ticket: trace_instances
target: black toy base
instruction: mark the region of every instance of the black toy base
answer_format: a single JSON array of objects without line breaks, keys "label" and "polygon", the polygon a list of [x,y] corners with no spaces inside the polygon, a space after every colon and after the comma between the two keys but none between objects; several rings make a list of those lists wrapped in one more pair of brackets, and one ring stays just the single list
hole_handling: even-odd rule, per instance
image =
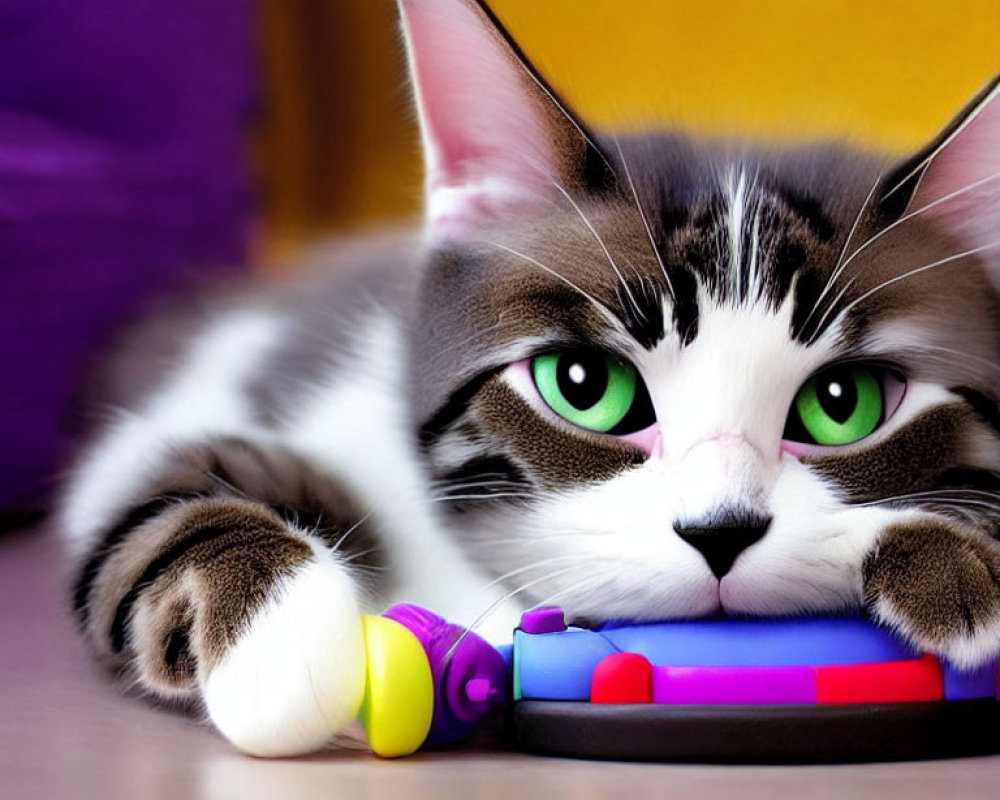
[{"label": "black toy base", "polygon": [[514,740],[520,749],[540,754],[614,760],[749,763],[815,763],[906,760],[977,755],[1000,752],[1000,701],[980,700],[872,705],[795,706],[709,706],[607,705],[560,701],[522,700],[513,705]]}]

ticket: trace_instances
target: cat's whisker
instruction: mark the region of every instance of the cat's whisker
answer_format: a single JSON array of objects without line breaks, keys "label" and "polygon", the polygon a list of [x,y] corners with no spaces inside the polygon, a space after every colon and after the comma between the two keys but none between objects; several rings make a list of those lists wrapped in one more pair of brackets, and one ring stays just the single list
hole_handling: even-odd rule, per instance
[{"label": "cat's whisker", "polygon": [[334,553],[338,552],[343,546],[345,541],[367,521],[372,516],[373,511],[369,511],[355,523],[343,534],[339,537],[334,545],[331,549]]},{"label": "cat's whisker", "polygon": [[555,95],[528,64],[519,58],[518,63],[528,78],[546,97],[558,111],[580,136],[601,159],[610,172],[614,171],[605,154],[589,133],[580,123],[573,114],[568,111],[557,95]]},{"label": "cat's whisker", "polygon": [[499,489],[524,490],[524,484],[511,481],[487,481],[448,485],[444,485],[430,488],[434,495],[447,496],[451,493],[465,491],[480,489]]},{"label": "cat's whisker", "polygon": [[249,495],[230,482],[225,479],[212,470],[206,470],[203,474],[213,482],[230,492],[238,496],[248,500],[252,499]]},{"label": "cat's whisker", "polygon": [[451,481],[444,479],[431,483],[429,487],[433,490],[440,490],[438,489],[450,490],[466,488],[473,488],[479,486],[495,485],[517,487],[523,487],[525,483],[513,480],[508,476],[501,473],[482,473],[481,475],[466,481]]},{"label": "cat's whisker", "polygon": [[550,565],[550,564],[569,560],[572,561],[586,561],[586,556],[576,553],[562,555],[549,557],[527,564],[503,574],[483,585],[478,590],[480,593],[502,583],[515,576],[528,571]]},{"label": "cat's whisker", "polygon": [[[990,182],[1000,179],[1000,173],[996,173],[947,194],[901,217],[897,220],[881,229],[855,249],[846,260],[842,261],[833,271],[824,288],[806,319],[808,321],[814,312],[818,309],[822,299],[837,281],[856,257],[863,251],[882,237],[902,224],[915,218],[950,200],[981,187]],[[830,303],[817,326],[817,330],[812,342],[818,337],[826,320],[835,309],[839,300],[847,290],[846,285],[834,300]]]},{"label": "cat's whisker", "polygon": [[987,244],[957,253],[911,270],[882,282],[853,300],[843,309],[839,312],[838,317],[844,317],[854,308],[868,298],[880,291],[905,279],[944,265],[957,261],[1000,246],[1000,239]]},{"label": "cat's whisker", "polygon": [[1000,179],[1000,173],[995,173],[973,182],[940,197],[911,212],[905,214],[897,220],[881,229],[855,249],[847,259],[841,264],[840,273],[844,270],[859,254],[888,233],[906,222],[918,217],[951,200],[982,187],[987,184]]},{"label": "cat's whisker", "polygon": [[630,302],[638,315],[645,319],[645,314],[637,302],[624,276],[612,257],[608,248],[595,227],[587,217],[580,206],[564,188],[557,183],[553,182],[555,187],[572,206],[598,243],[612,269],[615,273]]},{"label": "cat's whisker", "polygon": [[836,263],[822,290],[814,302],[802,325],[802,329],[805,329],[827,294],[835,284],[841,273],[841,268],[851,242],[863,216],[882,181],[884,171],[880,170],[874,182],[859,209],[842,247]]},{"label": "cat's whisker", "polygon": [[470,348],[475,346],[482,340],[500,331],[508,324],[501,320],[491,325],[483,327],[467,338],[442,347],[437,351],[442,355],[448,354],[457,351],[467,352]]},{"label": "cat's whisker", "polygon": [[[932,344],[922,343],[919,348],[921,352],[921,356],[927,356],[926,350],[933,350],[959,357],[963,360],[970,361],[992,370],[1000,371],[1000,364],[994,362],[986,358],[952,348]],[[942,356],[935,357],[932,354],[931,358],[936,358],[947,363],[952,363],[953,359],[946,359]]]},{"label": "cat's whisker", "polygon": [[606,532],[596,531],[574,531],[568,532],[538,534],[532,533],[530,539],[513,537],[509,538],[491,538],[487,541],[480,542],[484,548],[504,548],[510,545],[530,545],[542,541],[571,538],[575,539],[588,537],[595,538],[602,538],[607,536]]},{"label": "cat's whisker", "polygon": [[342,558],[342,562],[345,563],[350,564],[355,561],[377,552],[382,548],[376,547],[372,547],[357,553],[353,553],[346,557]]},{"label": "cat's whisker", "polygon": [[487,241],[485,243],[505,251],[514,256],[534,265],[566,284],[588,300],[607,318],[612,320],[617,319],[610,308],[564,276],[546,265],[527,255],[497,242]]},{"label": "cat's whisker", "polygon": [[589,574],[576,582],[560,589],[543,598],[538,602],[538,606],[550,605],[570,594],[577,592],[586,587],[590,589],[597,588],[601,582],[599,578]]},{"label": "cat's whisker", "polygon": [[581,566],[576,564],[545,575],[518,586],[511,591],[495,600],[468,625],[465,630],[450,647],[445,657],[450,657],[468,634],[477,630],[489,616],[501,606],[534,586],[577,569]]},{"label": "cat's whisker", "polygon": [[444,497],[431,498],[431,502],[438,503],[442,503],[483,500],[489,500],[501,498],[534,499],[535,495],[530,493],[498,492],[497,493],[475,494],[455,495]]},{"label": "cat's whisker", "polygon": [[942,489],[896,495],[862,503],[854,503],[851,507],[873,507],[906,501],[952,503],[978,498],[982,498],[979,502],[989,505],[986,501],[993,500],[1000,508],[1000,494],[978,489],[962,489]]},{"label": "cat's whisker", "polygon": [[844,297],[855,283],[857,276],[852,276],[845,284],[829,304],[817,323],[813,336],[809,340],[810,344],[813,344],[826,333],[825,323],[832,313],[833,314]]},{"label": "cat's whisker", "polygon": [[640,201],[635,187],[630,169],[624,155],[620,142],[617,137],[613,138],[638,212],[648,237],[652,251],[657,260],[667,285],[671,297],[675,296],[674,290],[666,268],[656,243],[645,212]]}]

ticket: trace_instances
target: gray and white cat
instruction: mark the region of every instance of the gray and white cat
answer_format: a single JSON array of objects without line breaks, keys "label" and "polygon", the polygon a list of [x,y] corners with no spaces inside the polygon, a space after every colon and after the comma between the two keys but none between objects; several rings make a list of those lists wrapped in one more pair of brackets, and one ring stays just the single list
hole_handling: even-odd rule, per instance
[{"label": "gray and white cat", "polygon": [[903,164],[833,145],[774,151],[706,144],[666,133],[598,138],[568,112],[481,3],[472,0],[400,0],[426,155],[428,223],[421,236],[392,236],[333,254],[334,270],[213,305],[165,359],[162,348],[125,353],[147,376],[120,367],[106,399],[117,410],[74,471],[61,505],[60,526],[79,566],[73,597],[92,650],[153,697],[195,704],[239,749],[265,755],[303,753],[320,747],[355,717],[364,685],[360,615],[399,600],[416,602],[505,640],[521,607],[548,600],[585,619],[827,612],[860,608],[920,646],[969,668],[1000,654],[1000,363],[1000,89],[994,81],[929,148]]}]

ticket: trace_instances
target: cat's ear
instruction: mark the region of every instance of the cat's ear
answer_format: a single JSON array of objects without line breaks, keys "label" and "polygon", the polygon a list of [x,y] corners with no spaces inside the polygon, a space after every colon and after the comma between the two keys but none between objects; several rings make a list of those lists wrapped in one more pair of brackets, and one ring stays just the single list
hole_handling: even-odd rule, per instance
[{"label": "cat's ear", "polygon": [[889,191],[882,204],[894,215],[920,213],[957,238],[970,249],[983,248],[986,262],[996,266],[991,277],[1000,287],[1000,76],[992,80],[927,147],[896,170],[885,183]]},{"label": "cat's ear", "polygon": [[431,236],[437,239],[459,238],[501,214],[514,209],[527,210],[553,195],[557,184],[569,191],[576,183],[593,146],[587,133],[531,66],[486,5],[476,0],[398,0],[418,109],[426,163],[426,208]]}]

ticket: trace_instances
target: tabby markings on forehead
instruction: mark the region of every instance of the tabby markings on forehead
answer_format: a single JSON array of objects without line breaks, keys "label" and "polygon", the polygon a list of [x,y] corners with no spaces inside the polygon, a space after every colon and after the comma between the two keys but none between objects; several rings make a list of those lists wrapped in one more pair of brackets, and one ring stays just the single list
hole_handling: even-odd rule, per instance
[{"label": "tabby markings on forehead", "polygon": [[706,291],[701,300],[740,305],[763,305],[775,310],[791,294],[794,303],[789,335],[800,342],[808,341],[805,328],[821,287],[816,265],[810,264],[809,249],[827,247],[836,228],[818,201],[782,187],[765,187],[742,167],[730,172],[720,191],[705,199],[684,224],[675,226],[668,241],[668,271],[674,291],[672,312],[674,325],[682,345],[690,344],[697,335],[699,312],[699,285]]}]

